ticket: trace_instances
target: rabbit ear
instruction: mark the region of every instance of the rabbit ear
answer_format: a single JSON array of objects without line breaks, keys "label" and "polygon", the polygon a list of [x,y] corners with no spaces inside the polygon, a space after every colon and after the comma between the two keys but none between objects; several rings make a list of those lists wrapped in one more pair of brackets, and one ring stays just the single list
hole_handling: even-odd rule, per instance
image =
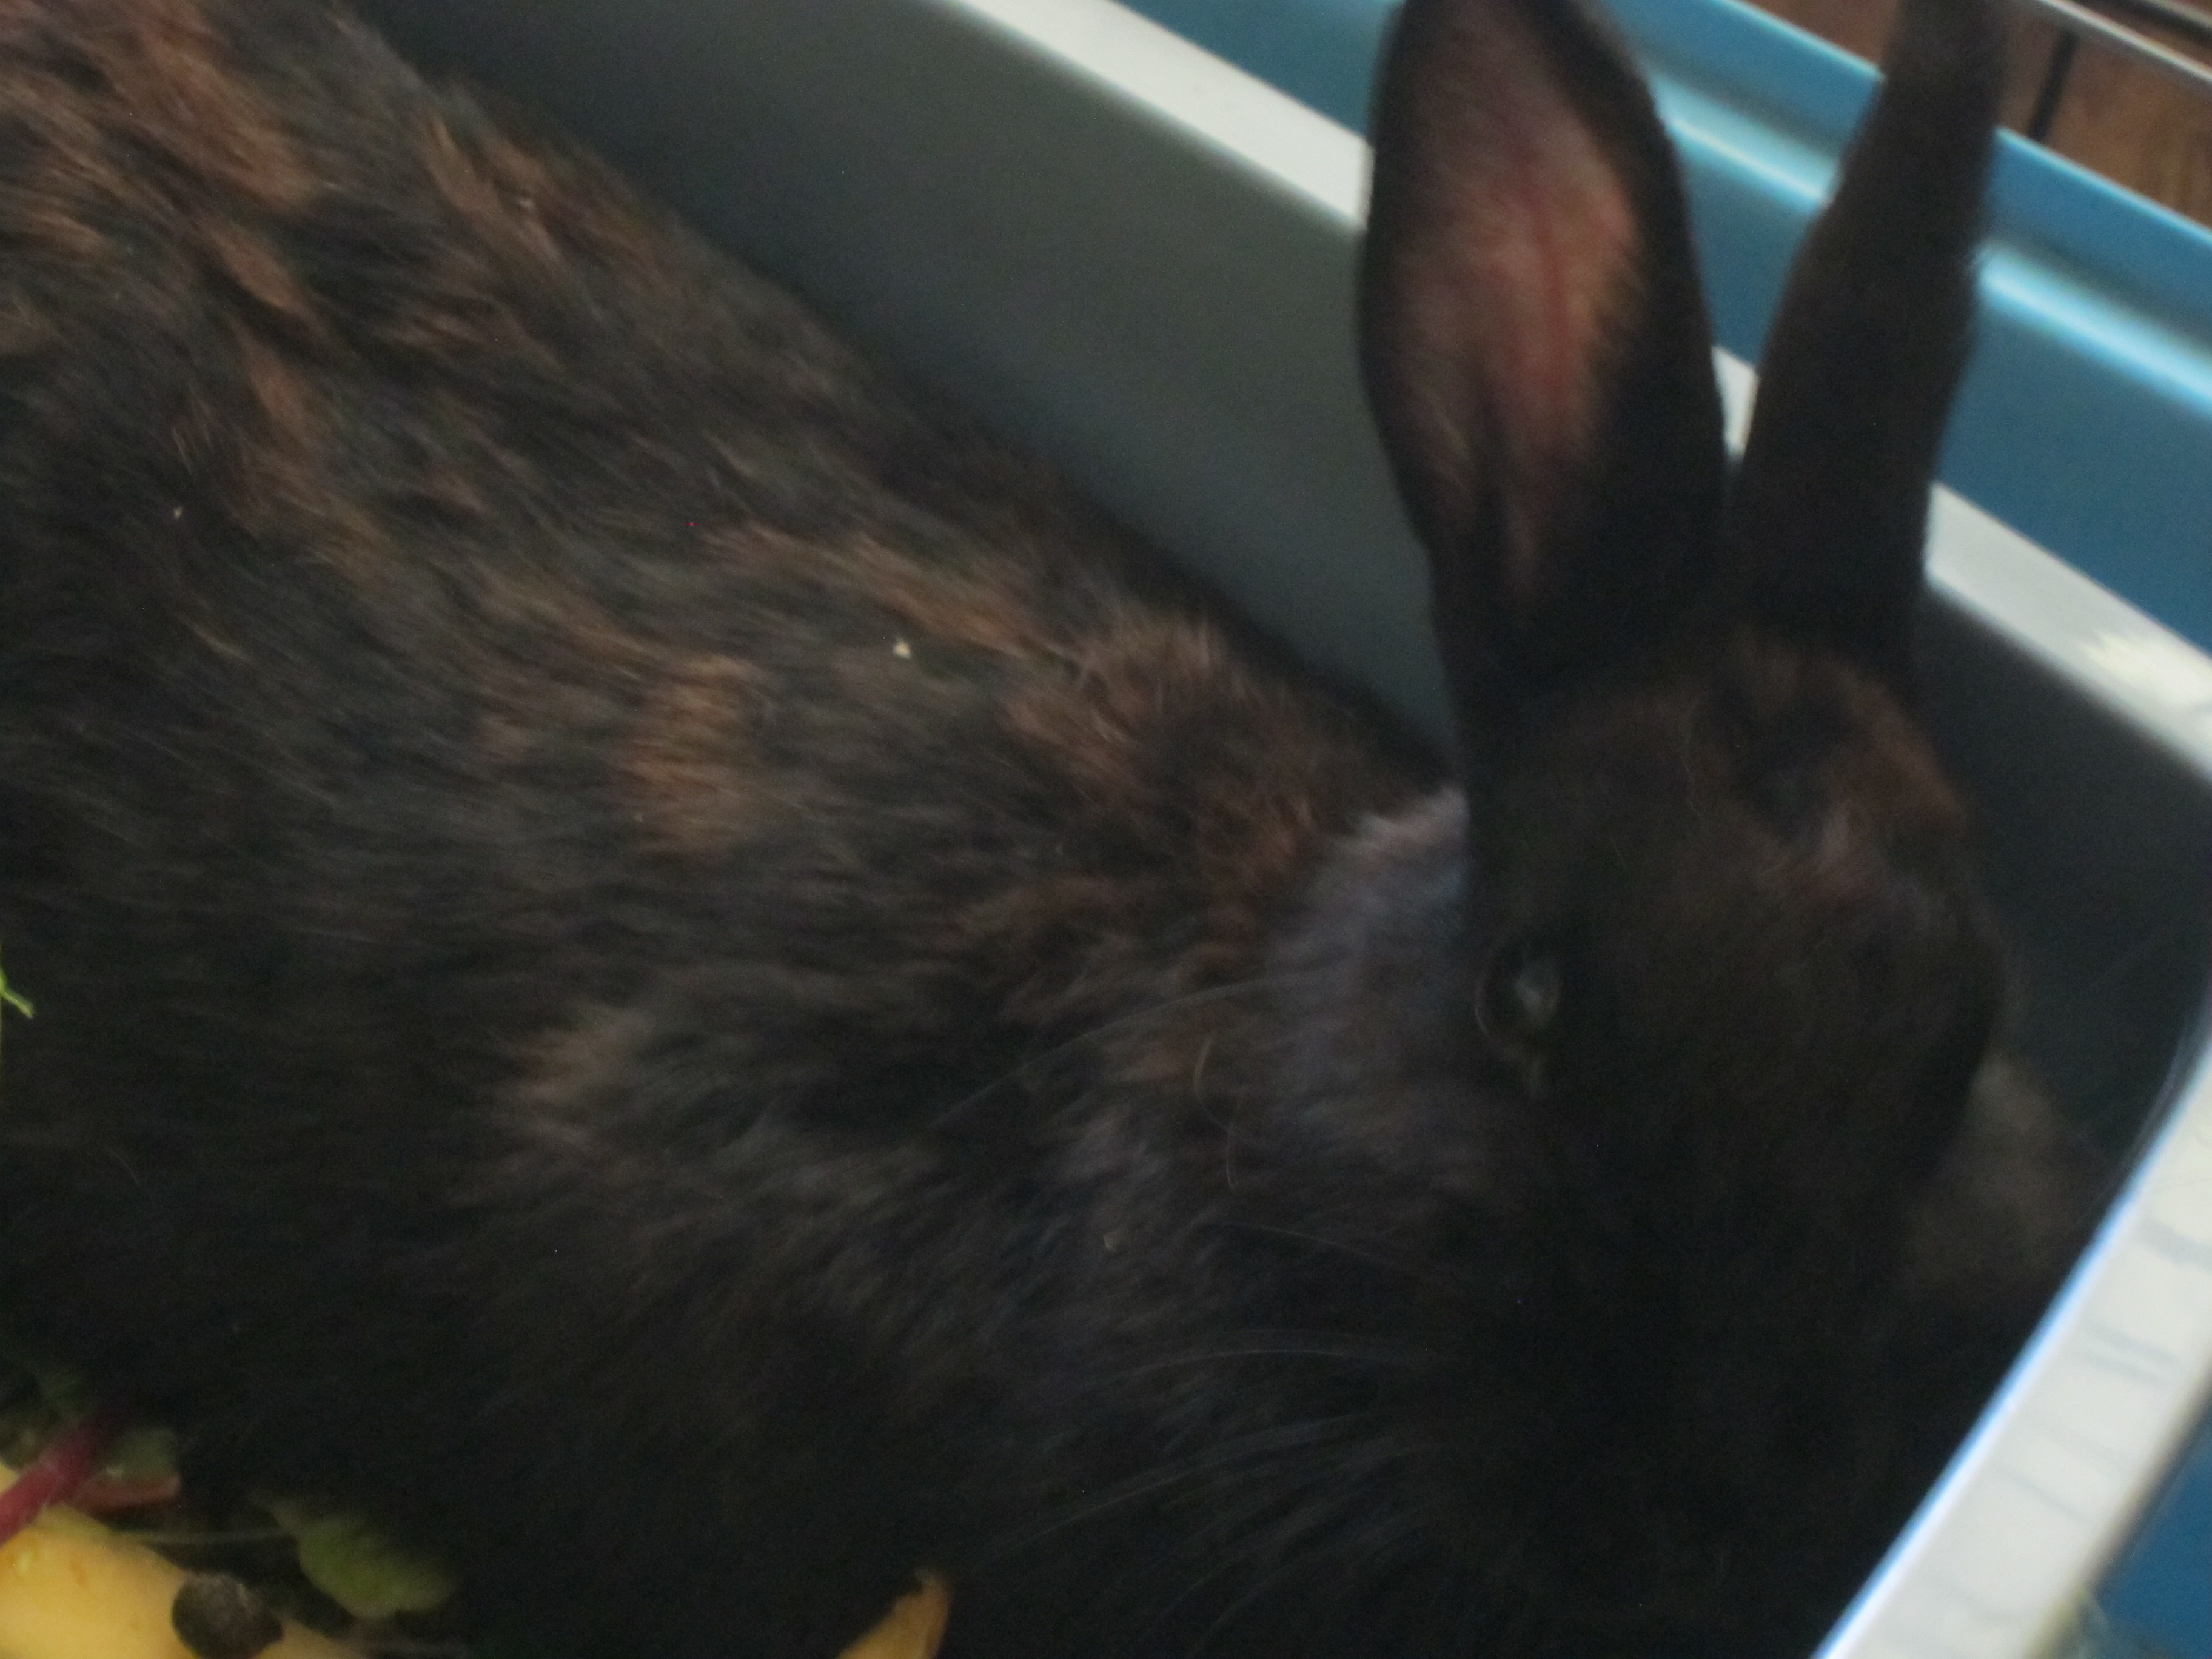
[{"label": "rabbit ear", "polygon": [[1909,621],[1921,584],[1929,488],[1950,402],[1966,357],[1975,296],[1974,261],[2002,70],[2002,33],[1994,0],[1908,0],[1891,40],[1885,85],[1846,161],[1833,199],[1800,251],[1767,343],[1752,430],[1728,505],[1726,538],[1747,579],[1750,609],[1789,634],[1836,647],[1900,684],[1907,677]]},{"label": "rabbit ear", "polygon": [[1385,59],[1376,99],[1375,168],[1362,275],[1362,357],[1370,398],[1412,520],[1431,553],[1436,623],[1467,741],[1480,750],[1530,696],[1616,668],[1662,643],[1715,572],[1725,471],[1721,416],[1707,327],[1674,160],[1644,82],[1607,33],[1573,0],[1407,0]]}]

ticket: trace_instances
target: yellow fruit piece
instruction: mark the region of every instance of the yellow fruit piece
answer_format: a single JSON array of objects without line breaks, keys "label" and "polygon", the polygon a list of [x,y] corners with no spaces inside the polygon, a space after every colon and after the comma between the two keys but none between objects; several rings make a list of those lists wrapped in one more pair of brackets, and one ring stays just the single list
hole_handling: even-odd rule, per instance
[{"label": "yellow fruit piece", "polygon": [[[70,1510],[56,1507],[0,1548],[0,1659],[193,1659],[171,1628],[170,1607],[185,1573],[165,1559]],[[261,1659],[360,1659],[356,1650],[289,1623],[283,1638],[262,1654]],[[15,1474],[0,1465],[0,1490],[13,1483]]]},{"label": "yellow fruit piece", "polygon": [[[55,1507],[0,1548],[0,1659],[193,1659],[170,1626],[170,1607],[186,1574],[157,1553],[67,1508]],[[840,1659],[935,1659],[949,1616],[950,1595],[943,1582],[926,1575],[920,1587],[897,1601],[884,1620]],[[287,1622],[284,1637],[258,1659],[360,1659],[358,1650]],[[0,1464],[0,1491],[13,1483],[15,1472]]]},{"label": "yellow fruit piece", "polygon": [[925,1576],[920,1588],[899,1600],[886,1618],[860,1641],[846,1650],[841,1659],[934,1659],[942,1640],[949,1614],[950,1595],[945,1583],[933,1577]]}]

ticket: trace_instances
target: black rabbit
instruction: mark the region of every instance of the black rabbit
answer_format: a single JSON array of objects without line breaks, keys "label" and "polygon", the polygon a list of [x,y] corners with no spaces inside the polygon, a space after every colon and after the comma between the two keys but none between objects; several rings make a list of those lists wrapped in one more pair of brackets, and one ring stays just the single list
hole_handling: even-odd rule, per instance
[{"label": "black rabbit", "polygon": [[1383,726],[1290,670],[1037,469],[927,406],[574,151],[514,133],[316,0],[7,0],[0,7],[0,942],[38,1018],[9,1024],[0,1155],[0,1322],[187,1428],[210,1478],[342,1497],[448,1555],[487,1616],[561,1654],[827,1659],[927,1567],[956,1585],[948,1656],[1719,1659],[1805,1650],[1936,1473],[2069,1259],[2100,1176],[1992,1048],[2001,956],[1968,870],[1967,817],[1911,714],[1907,641],[1934,451],[1965,342],[1997,66],[1990,0],[1908,6],[1887,92],[1791,285],[1747,456],[1731,477],[1677,174],[1646,92],[1609,34],[1573,0],[1411,0],[1385,70],[1362,308],[1372,401],[1434,570],[1437,627],[1457,708],[1454,789]]}]

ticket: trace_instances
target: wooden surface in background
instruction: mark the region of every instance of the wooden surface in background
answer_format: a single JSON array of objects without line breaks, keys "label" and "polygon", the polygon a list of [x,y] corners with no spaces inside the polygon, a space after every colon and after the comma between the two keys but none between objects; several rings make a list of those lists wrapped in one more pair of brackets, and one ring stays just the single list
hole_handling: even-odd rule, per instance
[{"label": "wooden surface in background", "polygon": [[[2202,222],[2212,224],[2212,97],[2121,56],[2107,47],[2087,40],[2079,41],[2046,141],[2060,154]],[[1864,57],[1877,57],[1897,0],[1754,0],[1754,3]],[[2052,25],[2015,13],[2006,112],[2007,124],[2025,130],[2033,112],[2060,36]],[[2209,61],[2212,56],[2179,39],[2145,30],[2166,44]]]}]

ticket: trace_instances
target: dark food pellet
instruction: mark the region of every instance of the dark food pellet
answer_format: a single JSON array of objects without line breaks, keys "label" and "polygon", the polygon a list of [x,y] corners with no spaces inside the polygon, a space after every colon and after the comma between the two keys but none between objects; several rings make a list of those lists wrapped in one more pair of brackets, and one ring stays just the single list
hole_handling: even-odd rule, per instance
[{"label": "dark food pellet", "polygon": [[254,1590],[234,1577],[218,1572],[192,1575],[179,1588],[172,1604],[171,1621],[178,1638],[199,1659],[252,1659],[283,1638],[282,1621]]}]

